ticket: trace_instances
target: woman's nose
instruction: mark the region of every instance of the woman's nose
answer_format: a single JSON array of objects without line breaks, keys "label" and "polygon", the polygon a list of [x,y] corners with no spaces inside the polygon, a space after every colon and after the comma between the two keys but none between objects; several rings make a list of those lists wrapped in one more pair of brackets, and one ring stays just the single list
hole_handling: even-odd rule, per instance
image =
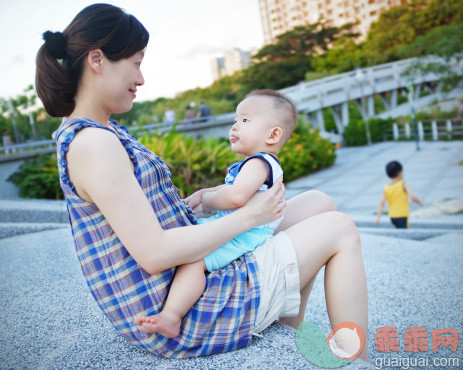
[{"label": "woman's nose", "polygon": [[142,73],[140,72],[136,82],[138,86],[140,86],[144,85],[145,81]]}]

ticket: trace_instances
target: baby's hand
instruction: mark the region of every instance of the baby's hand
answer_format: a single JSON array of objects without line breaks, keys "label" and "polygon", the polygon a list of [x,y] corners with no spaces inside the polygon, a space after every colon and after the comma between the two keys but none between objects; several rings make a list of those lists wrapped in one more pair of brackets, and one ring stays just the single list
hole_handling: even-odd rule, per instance
[{"label": "baby's hand", "polygon": [[201,204],[203,212],[207,214],[210,214],[212,211],[212,209],[208,206],[207,201],[208,194],[211,194],[209,193],[205,193],[201,200]]},{"label": "baby's hand", "polygon": [[201,190],[198,191],[194,193],[190,196],[185,199],[186,204],[192,209],[194,209],[200,205],[201,205],[202,199],[204,192]]}]

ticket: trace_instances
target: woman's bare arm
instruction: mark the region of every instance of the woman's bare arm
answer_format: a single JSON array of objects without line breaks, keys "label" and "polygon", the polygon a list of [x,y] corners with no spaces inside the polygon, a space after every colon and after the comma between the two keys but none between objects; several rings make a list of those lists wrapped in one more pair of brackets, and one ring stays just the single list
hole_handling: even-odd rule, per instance
[{"label": "woman's bare arm", "polygon": [[67,156],[69,176],[81,197],[97,205],[129,252],[141,267],[151,274],[157,273],[171,267],[200,260],[230,239],[254,226],[267,223],[281,216],[285,205],[284,198],[284,187],[279,180],[272,189],[253,196],[246,206],[223,218],[205,224],[162,230],[154,211],[134,175],[132,166],[125,150],[115,135],[105,130],[88,128],[81,131],[72,142]]}]

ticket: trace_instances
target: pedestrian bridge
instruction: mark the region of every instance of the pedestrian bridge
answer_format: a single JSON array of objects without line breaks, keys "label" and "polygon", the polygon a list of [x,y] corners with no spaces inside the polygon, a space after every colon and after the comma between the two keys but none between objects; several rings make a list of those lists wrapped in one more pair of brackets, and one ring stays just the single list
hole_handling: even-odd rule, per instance
[{"label": "pedestrian bridge", "polygon": [[[339,133],[343,132],[349,121],[349,113],[348,102],[352,101],[357,104],[364,120],[374,117],[386,118],[410,114],[411,108],[410,101],[398,105],[398,94],[408,87],[411,91],[410,98],[415,108],[426,106],[433,102],[460,96],[463,96],[462,85],[447,93],[443,93],[443,86],[442,75],[431,72],[425,73],[412,73],[412,68],[418,64],[444,64],[449,66],[453,73],[463,75],[463,60],[452,59],[448,62],[441,58],[434,56],[430,56],[423,58],[413,58],[361,69],[324,78],[309,82],[302,82],[294,86],[279,90],[293,100],[299,112],[307,114],[312,123],[323,132],[325,129],[322,110],[330,107]],[[374,97],[380,97],[386,108],[385,112],[379,113],[375,112]]]}]

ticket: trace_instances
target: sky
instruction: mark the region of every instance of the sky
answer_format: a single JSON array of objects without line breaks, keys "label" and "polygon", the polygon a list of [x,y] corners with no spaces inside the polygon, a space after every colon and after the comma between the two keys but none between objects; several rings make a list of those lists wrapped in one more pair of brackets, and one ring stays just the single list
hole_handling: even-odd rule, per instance
[{"label": "sky", "polygon": [[[158,97],[172,97],[176,94],[191,88],[208,86],[213,82],[210,65],[210,58],[222,56],[225,51],[235,47],[245,50],[262,47],[264,39],[259,11],[258,0],[115,0],[106,2],[120,7],[137,17],[150,33],[150,39],[142,66],[142,71],[145,78],[145,85],[138,89],[137,101],[152,100]],[[6,99],[21,94],[27,86],[34,83],[35,73],[35,56],[42,43],[41,35],[45,30],[62,31],[82,8],[99,1],[75,0],[0,0],[0,40],[1,46],[0,71],[0,97]]]}]

